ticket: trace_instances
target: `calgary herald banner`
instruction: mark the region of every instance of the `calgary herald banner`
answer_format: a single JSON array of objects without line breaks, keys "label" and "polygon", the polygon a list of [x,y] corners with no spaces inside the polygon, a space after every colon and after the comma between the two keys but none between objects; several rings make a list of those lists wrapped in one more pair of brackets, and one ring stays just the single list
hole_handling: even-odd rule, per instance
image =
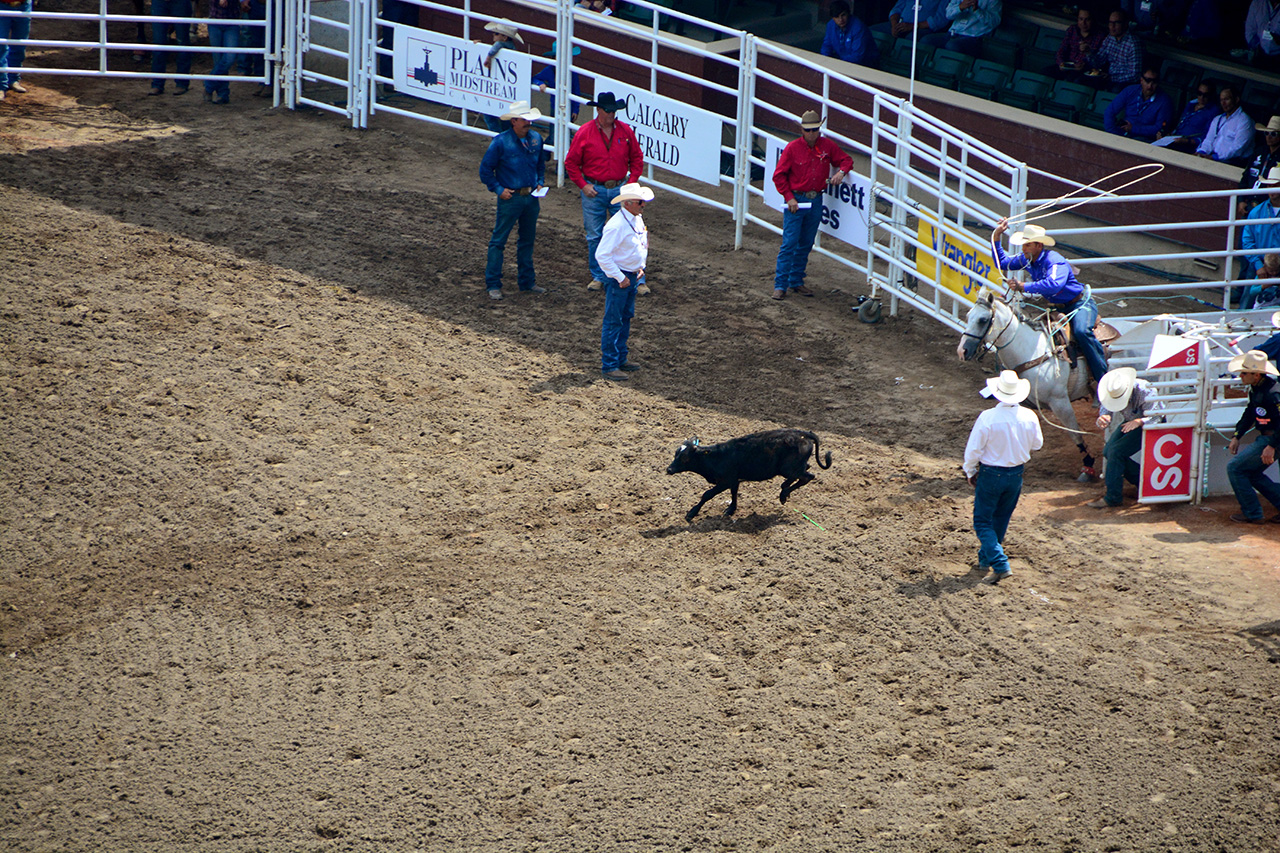
[{"label": "calgary herald banner", "polygon": [[531,98],[532,56],[515,48],[498,51],[487,69],[483,63],[492,44],[477,43],[409,26],[396,26],[393,65],[393,76],[397,92],[446,105],[493,115],[503,115],[511,103]]},{"label": "calgary herald banner", "polygon": [[643,151],[645,162],[711,185],[718,185],[720,180],[720,147],[722,120],[719,116],[703,109],[618,82],[598,79],[595,85],[596,93],[611,92],[627,105],[616,116],[631,126]]}]

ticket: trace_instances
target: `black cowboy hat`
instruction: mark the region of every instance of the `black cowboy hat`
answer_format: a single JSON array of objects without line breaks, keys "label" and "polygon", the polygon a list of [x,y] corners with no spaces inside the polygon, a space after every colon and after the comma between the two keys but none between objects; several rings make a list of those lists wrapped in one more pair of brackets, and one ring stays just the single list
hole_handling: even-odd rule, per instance
[{"label": "black cowboy hat", "polygon": [[595,106],[609,113],[617,112],[621,108],[625,107],[625,101],[616,99],[612,92],[603,92],[598,95],[596,99],[587,102],[587,106]]}]

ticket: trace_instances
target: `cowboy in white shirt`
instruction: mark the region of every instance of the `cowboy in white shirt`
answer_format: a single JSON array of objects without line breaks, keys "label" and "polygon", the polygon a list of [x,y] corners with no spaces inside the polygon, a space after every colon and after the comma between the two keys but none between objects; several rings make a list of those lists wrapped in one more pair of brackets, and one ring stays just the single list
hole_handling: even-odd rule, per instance
[{"label": "cowboy in white shirt", "polygon": [[963,469],[969,484],[975,487],[973,526],[980,543],[979,567],[991,569],[982,581],[992,585],[1010,576],[1011,572],[1003,544],[1008,525],[1021,493],[1023,468],[1033,451],[1042,448],[1043,438],[1037,415],[1019,405],[1030,394],[1030,382],[1010,370],[1003,370],[999,377],[989,379],[983,396],[995,396],[999,403],[979,415],[969,437],[965,451]]},{"label": "cowboy in white shirt", "polygon": [[623,186],[615,200],[622,206],[605,225],[595,254],[596,260],[605,277],[605,308],[601,338],[602,372],[606,378],[617,381],[628,380],[627,373],[641,369],[640,365],[628,359],[628,342],[631,320],[634,316],[637,287],[645,282],[645,270],[649,245],[649,235],[641,214],[645,205],[654,199],[654,191],[635,182]]}]

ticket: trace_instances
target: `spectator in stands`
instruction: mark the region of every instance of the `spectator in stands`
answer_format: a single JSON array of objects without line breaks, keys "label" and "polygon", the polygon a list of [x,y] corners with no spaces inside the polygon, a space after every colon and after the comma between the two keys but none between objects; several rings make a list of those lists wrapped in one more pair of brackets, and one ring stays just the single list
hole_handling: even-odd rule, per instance
[{"label": "spectator in stands", "polygon": [[887,33],[894,38],[910,38],[913,30],[918,30],[918,37],[921,38],[932,33],[946,31],[950,25],[946,17],[947,0],[919,0],[919,18],[916,17],[916,0],[898,0],[890,11],[887,22],[874,25],[871,30]]},{"label": "spectator in stands", "polygon": [[879,63],[879,54],[871,31],[860,18],[854,17],[849,3],[844,0],[833,0],[830,7],[831,18],[827,25],[820,51],[823,56],[837,58],[850,63],[875,68]]},{"label": "spectator in stands", "polygon": [[[549,65],[533,77],[531,82],[540,92],[545,93],[555,85],[556,66]],[[576,96],[581,96],[580,77],[576,70],[571,73],[571,95]],[[576,124],[579,112],[579,101],[571,96],[569,105],[570,113],[570,120]],[[554,145],[555,125],[551,124],[546,134],[545,144],[549,150]],[[555,58],[558,50],[558,42],[553,42],[551,49],[542,56]],[[555,96],[551,95],[549,99],[550,103],[549,109],[553,122],[556,105]],[[576,57],[581,54],[581,49],[575,45],[572,50],[572,55]]]},{"label": "spectator in stands", "polygon": [[1068,29],[1056,54],[1056,66],[1051,70],[1052,76],[1068,79],[1072,79],[1076,73],[1085,71],[1087,67],[1087,58],[1098,51],[1106,34],[1102,29],[1096,27],[1092,11],[1088,8],[1082,6],[1077,13],[1077,23]]},{"label": "spectator in stands", "polygon": [[[583,222],[588,252],[588,264],[593,279],[587,284],[587,290],[600,291],[607,277],[598,264],[596,253],[605,224],[620,209],[616,199],[623,185],[640,180],[644,171],[643,154],[634,132],[629,125],[616,119],[616,111],[625,104],[617,99],[612,92],[601,92],[586,105],[596,107],[596,118],[582,125],[575,134],[564,160],[565,174],[580,190]],[[637,289],[638,295],[646,295],[649,291],[646,283]]]},{"label": "spectator in stands", "polygon": [[[1280,222],[1263,222],[1268,219],[1280,219],[1280,166],[1274,166],[1259,183],[1259,187],[1271,190],[1270,194],[1250,211],[1241,232],[1241,247],[1251,253],[1245,257],[1246,268],[1253,274],[1249,278],[1259,278],[1265,265],[1264,254],[1280,251]],[[1248,310],[1252,307],[1261,288],[1257,285],[1250,285],[1245,290],[1240,302],[1240,309]]]},{"label": "spectator in stands", "polygon": [[545,168],[542,138],[531,123],[541,117],[540,111],[530,107],[527,101],[512,103],[502,120],[510,122],[510,129],[498,134],[492,139],[479,167],[479,178],[497,198],[495,227],[487,250],[485,286],[491,300],[501,300],[504,250],[512,229],[518,226],[517,257],[517,281],[520,292],[544,293],[545,289],[536,284],[533,255],[540,201],[534,192],[544,186]]},{"label": "spectator in stands", "polygon": [[994,31],[1001,22],[1002,0],[949,0],[944,15],[950,23],[948,31],[931,34],[920,40],[925,43],[974,56],[981,56],[982,39]]},{"label": "spectator in stands", "polygon": [[[1266,470],[1275,462],[1280,441],[1280,389],[1276,380],[1280,373],[1261,350],[1253,350],[1232,358],[1228,366],[1248,389],[1248,400],[1228,446],[1232,458],[1227,465],[1228,477],[1242,512],[1230,515],[1230,520],[1237,523],[1264,524],[1264,512],[1257,494],[1261,494],[1275,507],[1280,510],[1280,486],[1266,475]],[[1241,453],[1240,439],[1255,427],[1260,436]],[[1272,517],[1271,522],[1280,523],[1280,515]]]},{"label": "spectator in stands", "polygon": [[[19,13],[15,16],[0,17],[0,39],[24,40],[29,38],[33,0],[5,0],[0,5],[5,11]],[[7,66],[14,68],[20,68],[25,60],[25,44],[18,43],[12,45],[0,44],[0,67]],[[0,71],[0,101],[10,92],[21,94],[28,91],[20,82],[21,72],[16,70],[7,72]]]},{"label": "spectator in stands", "polygon": [[1255,65],[1267,69],[1280,70],[1280,0],[1253,0],[1249,7],[1245,23],[1245,39],[1248,46],[1252,51],[1252,60]]},{"label": "spectator in stands", "polygon": [[618,0],[581,0],[576,4],[580,7],[608,16],[616,13]]},{"label": "spectator in stands", "polygon": [[821,134],[823,120],[816,111],[808,110],[800,118],[801,138],[789,142],[779,157],[772,179],[786,206],[783,215],[782,243],[776,263],[773,299],[783,300],[789,292],[810,298],[815,294],[804,283],[810,253],[823,217],[823,196],[828,185],[840,186],[853,166],[852,158],[832,140]]},{"label": "spectator in stands", "polygon": [[1177,124],[1171,133],[1158,139],[1157,145],[1186,153],[1194,153],[1204,137],[1212,120],[1220,114],[1220,109],[1215,97],[1216,93],[1213,84],[1208,81],[1203,81],[1198,84],[1194,95],[1189,101]]},{"label": "spectator in stands", "polygon": [[1178,0],[1121,0],[1120,7],[1126,14],[1131,24],[1132,31],[1147,36],[1155,35],[1159,32],[1176,33],[1182,26],[1181,14],[1184,4]]},{"label": "spectator in stands", "polygon": [[[1263,132],[1265,145],[1261,151],[1243,171],[1238,188],[1243,189],[1257,189],[1262,186],[1262,182],[1275,166],[1280,165],[1280,115],[1272,116],[1267,125],[1257,124],[1256,129]],[[1254,206],[1264,201],[1261,195],[1241,198],[1238,202],[1237,217],[1244,218]]]},{"label": "spectator in stands", "polygon": [[[169,45],[168,36],[169,27],[173,29],[177,45],[181,47],[191,45],[191,24],[185,23],[152,22],[152,43],[157,47],[152,52],[151,71],[154,76],[148,95],[163,95],[165,79],[159,75],[164,74],[168,63],[168,58],[173,52],[166,49]],[[151,0],[151,16],[156,17],[192,17],[192,0]],[[191,70],[192,52],[177,52],[174,56],[176,74],[189,75]],[[174,95],[182,95],[188,91],[190,81],[186,79],[174,79]]]},{"label": "spectator in stands", "polygon": [[1255,127],[1253,122],[1241,107],[1234,85],[1228,84],[1221,87],[1218,98],[1222,113],[1211,122],[1204,139],[1196,151],[1197,156],[1243,166],[1251,157],[1253,152]]},{"label": "spectator in stands", "polygon": [[[504,49],[516,49],[517,42],[522,45],[524,40],[513,23],[505,19],[498,21],[492,21],[485,25],[485,30],[491,33],[493,42],[483,63],[485,69],[489,69],[498,53]],[[494,133],[500,133],[512,126],[499,117],[485,114],[483,117],[489,130]]]},{"label": "spectator in stands", "polygon": [[1172,122],[1174,107],[1168,95],[1159,90],[1159,72],[1149,66],[1141,75],[1139,82],[1125,88],[1110,104],[1104,114],[1104,127],[1107,132],[1146,142],[1153,141],[1168,129]]},{"label": "spectator in stands", "polygon": [[1142,47],[1136,36],[1128,32],[1128,21],[1126,13],[1119,8],[1111,12],[1108,19],[1108,33],[1099,49],[1086,60],[1089,67],[1085,81],[1100,88],[1107,87],[1116,92],[1137,81],[1142,67]]},{"label": "spectator in stands", "polygon": [[[1280,281],[1258,285],[1261,289],[1254,302],[1254,309],[1280,307]],[[1264,255],[1264,264],[1257,274],[1258,279],[1280,279],[1280,253],[1269,253]],[[1257,348],[1266,352],[1273,361],[1280,360],[1280,333],[1275,333]],[[1280,310],[1272,316],[1272,324],[1280,328]]]},{"label": "spectator in stands", "polygon": [[[215,49],[212,72],[214,76],[229,75],[237,57],[236,53],[225,50],[225,48],[236,48],[240,46],[240,28],[237,22],[240,16],[241,7],[239,0],[209,0],[209,12],[208,35],[210,46]],[[204,81],[204,102],[216,104],[229,104],[230,85],[228,80],[208,80]],[[217,48],[224,48],[221,52]]]},{"label": "spectator in stands", "polygon": [[1221,4],[1220,0],[1193,0],[1180,33],[1177,36],[1177,43],[1190,49],[1205,52],[1216,52],[1222,48],[1223,22]]}]

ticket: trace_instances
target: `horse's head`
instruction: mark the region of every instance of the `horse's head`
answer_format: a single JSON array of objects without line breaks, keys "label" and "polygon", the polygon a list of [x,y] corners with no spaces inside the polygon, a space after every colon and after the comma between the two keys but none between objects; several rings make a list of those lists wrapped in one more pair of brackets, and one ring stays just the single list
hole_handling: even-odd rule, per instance
[{"label": "horse's head", "polygon": [[994,294],[984,286],[979,292],[977,299],[967,315],[967,325],[957,349],[957,354],[961,361],[971,361],[982,352],[984,342],[991,329],[996,310]]}]

